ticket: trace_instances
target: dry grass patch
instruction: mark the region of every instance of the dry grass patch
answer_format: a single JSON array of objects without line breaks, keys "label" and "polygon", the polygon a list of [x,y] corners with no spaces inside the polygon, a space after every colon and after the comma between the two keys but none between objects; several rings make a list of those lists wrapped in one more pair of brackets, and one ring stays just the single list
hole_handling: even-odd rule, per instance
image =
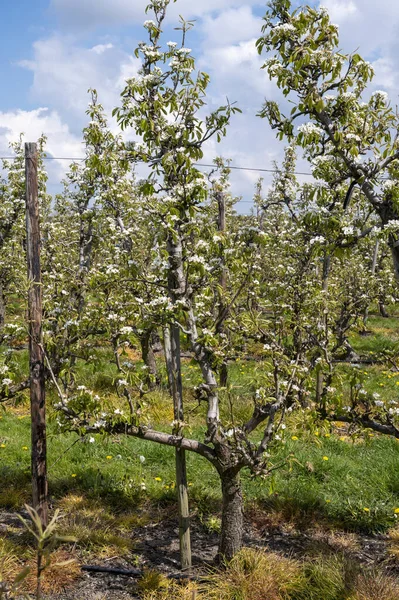
[{"label": "dry grass patch", "polygon": [[317,552],[319,548],[324,546],[327,551],[333,551],[341,554],[353,553],[360,550],[361,548],[358,535],[353,533],[347,532],[332,531],[321,529],[316,529],[307,533],[310,539],[307,545],[311,547],[315,542],[315,549]]},{"label": "dry grass patch", "polygon": [[21,486],[17,487],[9,485],[0,491],[0,508],[11,509],[17,510],[24,506],[28,501],[30,497],[30,492],[22,487]]},{"label": "dry grass patch", "polygon": [[215,571],[209,574],[203,584],[192,582],[182,585],[166,579],[157,573],[150,571],[145,575],[139,584],[141,600],[287,600],[295,597],[290,595],[298,586],[302,587],[304,582],[300,563],[272,553],[266,553],[247,548],[239,552],[233,560],[221,571]]},{"label": "dry grass patch", "polygon": [[358,577],[355,588],[356,590],[354,594],[349,600],[399,600],[399,586],[397,581],[390,577],[383,574],[375,573],[366,575],[362,575]]},{"label": "dry grass patch", "polygon": [[277,554],[264,552],[245,548],[235,556],[233,560],[227,565],[224,574],[216,573],[209,578],[210,582],[204,589],[200,590],[204,599],[211,600],[285,600],[291,597],[291,592],[302,586],[304,579],[300,563],[294,560],[283,557]]},{"label": "dry grass patch", "polygon": [[152,591],[148,591],[142,590],[140,597],[144,600],[206,600],[207,597],[199,593],[197,584],[191,582],[188,584],[183,586],[176,583],[168,581],[168,582],[164,589],[160,589]]},{"label": "dry grass patch", "polygon": [[288,533],[294,533],[297,531],[307,531],[318,528],[325,525],[322,530],[328,530],[327,522],[323,524],[321,515],[315,511],[314,515],[298,506],[294,498],[288,499],[276,495],[270,496],[259,504],[253,503],[246,509],[246,517],[254,528],[260,533],[270,533],[276,530],[282,530]]},{"label": "dry grass patch", "polygon": [[15,578],[22,569],[23,565],[22,557],[18,556],[18,549],[10,542],[4,538],[0,538],[0,582],[9,582],[15,579]]},{"label": "dry grass patch", "polygon": [[82,548],[103,558],[113,556],[124,556],[133,550],[134,545],[132,540],[127,534],[126,524],[122,517],[111,513],[98,501],[89,499],[81,495],[69,494],[60,501],[59,506],[65,515],[59,531],[60,536],[73,536],[77,541],[77,547]]},{"label": "dry grass patch", "polygon": [[399,526],[396,526],[388,531],[388,536],[389,540],[388,545],[388,551],[391,556],[395,559],[395,561],[399,562]]},{"label": "dry grass patch", "polygon": [[[52,553],[49,566],[45,570],[42,575],[42,582],[41,586],[44,593],[60,593],[77,581],[82,576],[80,566],[73,553],[65,549],[59,548]],[[25,581],[24,587],[28,593],[34,593],[36,588],[36,573],[35,575],[36,560],[32,559],[29,563],[31,570]]]}]

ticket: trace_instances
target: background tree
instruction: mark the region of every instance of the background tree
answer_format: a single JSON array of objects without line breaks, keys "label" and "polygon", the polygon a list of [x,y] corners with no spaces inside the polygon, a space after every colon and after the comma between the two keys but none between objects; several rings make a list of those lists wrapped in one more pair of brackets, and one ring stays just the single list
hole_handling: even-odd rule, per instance
[{"label": "background tree", "polygon": [[[297,143],[302,146],[308,159],[317,167],[316,177],[331,187],[341,183],[347,187],[343,204],[345,208],[349,205],[355,189],[360,190],[388,232],[396,277],[399,278],[398,207],[395,182],[399,155],[398,116],[390,106],[386,92],[374,91],[367,102],[362,98],[373,75],[372,67],[358,54],[344,54],[339,51],[338,27],[332,24],[326,8],[316,9],[306,6],[294,10],[290,0],[272,0],[265,16],[262,34],[257,43],[259,53],[266,51],[272,54],[264,63],[264,67],[293,105],[288,115],[283,114],[276,101],[266,101],[260,113],[261,117],[267,118],[272,128],[276,129],[280,138],[296,139]],[[295,131],[294,126],[299,118],[301,123]]]}]

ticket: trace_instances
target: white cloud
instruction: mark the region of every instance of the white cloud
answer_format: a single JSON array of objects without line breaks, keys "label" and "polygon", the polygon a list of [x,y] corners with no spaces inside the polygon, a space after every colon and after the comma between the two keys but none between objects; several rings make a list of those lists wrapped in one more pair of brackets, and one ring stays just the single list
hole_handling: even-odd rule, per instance
[{"label": "white cloud", "polygon": [[80,130],[85,120],[85,112],[89,99],[87,92],[88,88],[96,88],[99,95],[99,100],[109,112],[115,107],[119,99],[119,94],[127,78],[136,75],[139,64],[138,60],[117,48],[111,43],[94,45],[91,49],[76,44],[76,40],[69,36],[55,36],[35,42],[33,48],[35,57],[30,61],[23,61],[21,65],[33,72],[33,83],[31,89],[31,95],[34,100],[56,108],[65,118]]},{"label": "white cloud", "polygon": [[[116,37],[94,38],[91,47],[85,47],[85,30],[102,25],[109,30],[114,25],[140,25],[145,19],[144,9],[149,0],[51,0],[51,7],[70,34],[56,34],[33,44],[33,60],[22,63],[34,74],[30,97],[39,104],[49,106],[48,111],[30,112],[0,113],[0,143],[3,147],[11,135],[16,136],[31,120],[39,134],[43,131],[49,135],[49,142],[58,150],[50,152],[80,154],[80,131],[86,121],[85,111],[88,101],[87,88],[94,87],[99,91],[99,99],[109,113],[113,107],[119,104],[119,93],[127,78],[136,74],[139,62],[121,48],[122,41]],[[247,0],[178,0],[177,4],[171,4],[169,21],[175,22],[179,12],[187,18],[199,18],[193,36],[189,35],[188,43],[198,58],[198,66],[211,74],[207,109],[211,110],[226,102],[226,97],[232,102],[236,101],[244,114],[234,116],[225,138],[220,146],[213,141],[208,143],[203,162],[210,163],[217,154],[232,159],[235,165],[264,168],[272,168],[274,160],[281,160],[285,142],[278,142],[267,121],[255,116],[266,97],[286,104],[276,86],[261,69],[265,56],[259,57],[254,43],[260,33],[261,20],[253,14],[253,7],[265,4]],[[320,0],[329,11],[333,22],[337,22],[340,28],[340,48],[346,53],[358,48],[360,53],[371,61],[376,71],[373,87],[388,90],[394,100],[399,88],[399,46],[396,40],[399,21],[399,3],[390,0]],[[244,195],[246,200],[251,199],[254,183],[261,173],[249,171],[233,171],[234,193]],[[273,176],[264,174],[266,186]],[[137,41],[130,39],[129,46],[134,49]],[[308,170],[307,166],[302,164],[300,170]],[[7,129],[8,121],[12,122],[12,127]],[[140,27],[140,38],[145,35]],[[243,203],[243,209],[251,206]]]},{"label": "white cloud", "polygon": [[[141,23],[145,18],[145,9],[149,0],[104,0],[100,2],[96,0],[51,0],[50,8],[59,18],[63,25],[70,28],[79,29],[104,25],[115,25],[131,23]],[[168,10],[168,17],[175,18],[181,13],[185,18],[200,17],[208,13],[235,7],[239,7],[244,4],[251,5],[263,4],[258,1],[254,2],[243,2],[243,0],[181,0],[175,4],[171,4]]]},{"label": "white cloud", "polygon": [[214,18],[206,16],[201,24],[201,29],[206,36],[205,46],[218,46],[238,43],[255,37],[260,32],[261,26],[261,19],[254,16],[250,6],[244,5],[236,9],[231,9],[224,11]]},{"label": "white cloud", "polygon": [[221,98],[228,96],[230,100],[244,99],[246,104],[241,109],[249,106],[253,107],[256,102],[259,110],[265,94],[275,92],[275,84],[270,84],[267,72],[260,70],[265,59],[258,55],[254,38],[234,45],[219,46],[207,48],[199,61],[199,66],[212,74],[213,88],[216,86],[220,90]]},{"label": "white cloud", "polygon": [[397,63],[392,60],[392,58],[387,57],[383,58],[380,58],[372,62],[372,66],[375,72],[375,76],[373,80],[373,87],[382,87],[386,88],[389,92],[390,90],[394,91],[398,89],[398,84],[399,74],[397,66]]},{"label": "white cloud", "polygon": [[399,21],[399,3],[393,0],[351,0],[322,0],[321,4],[325,6],[329,12],[333,22],[337,22],[340,28],[340,37],[341,47],[348,52],[359,48],[360,53],[364,56],[369,56],[382,49],[386,49],[396,40]]},{"label": "white cloud", "polygon": [[[0,154],[3,156],[9,154],[9,144],[18,140],[20,134],[24,134],[25,141],[35,141],[44,133],[47,138],[46,150],[51,156],[58,157],[77,157],[82,156],[83,150],[80,136],[74,135],[66,123],[64,123],[56,111],[51,111],[46,108],[40,108],[30,111],[17,110],[13,111],[0,112]],[[69,163],[68,161],[55,161],[47,164],[52,174],[52,181],[59,181],[64,175]]]},{"label": "white cloud", "polygon": [[63,25],[79,29],[90,27],[95,27],[101,25],[112,25],[127,22],[131,22],[143,15],[148,0],[104,0],[100,2],[97,0],[51,0],[50,9],[57,14]]},{"label": "white cloud", "polygon": [[399,29],[399,2],[392,0],[341,0],[322,0],[322,4],[326,6],[331,16],[332,21],[339,25],[340,41],[340,47],[346,52],[352,52],[356,50],[365,58],[371,62],[375,71],[375,76],[370,86],[370,90],[377,88],[385,88],[390,93],[393,101],[399,92],[399,47],[397,39],[397,33]]},{"label": "white cloud", "polygon": [[358,12],[358,8],[353,0],[325,0],[323,3],[327,8],[331,18],[332,22],[341,22],[346,19],[349,19],[355,16]]},{"label": "white cloud", "polygon": [[109,43],[107,44],[99,44],[91,48],[91,51],[97,54],[102,54],[107,50],[111,49],[114,47],[113,44]]}]

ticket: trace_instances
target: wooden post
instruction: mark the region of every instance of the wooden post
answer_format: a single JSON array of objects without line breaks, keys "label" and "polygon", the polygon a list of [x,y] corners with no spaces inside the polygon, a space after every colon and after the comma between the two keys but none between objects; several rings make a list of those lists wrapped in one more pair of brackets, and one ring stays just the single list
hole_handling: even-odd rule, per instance
[{"label": "wooden post", "polygon": [[[221,250],[222,272],[221,270],[220,281],[221,293],[219,307],[219,318],[220,316],[219,324],[217,328],[217,333],[225,333],[223,314],[226,308],[224,302],[223,295],[226,291],[227,285],[227,271],[225,267],[225,261],[223,253],[223,244],[220,245]],[[223,191],[217,191],[216,196],[218,207],[218,231],[223,234],[226,232],[226,210],[225,195]],[[221,387],[227,387],[228,379],[228,369],[226,360],[224,360],[221,365],[220,370],[220,383]]]},{"label": "wooden post", "polygon": [[[186,461],[185,451],[176,447],[175,459],[176,457],[176,481],[178,505],[180,553],[181,567],[184,570],[190,569],[192,565],[190,530],[190,523],[188,493]],[[180,347],[180,331],[178,325],[172,323],[170,331],[172,378],[172,392],[174,407],[174,417],[176,421],[182,422],[184,418],[183,407],[183,396],[181,372]]]},{"label": "wooden post", "polygon": [[38,196],[38,158],[37,143],[25,143],[26,206],[26,241],[29,289],[28,296],[29,348],[31,418],[31,459],[33,507],[37,510],[43,526],[46,527],[48,522],[48,496],[46,458],[46,427],[45,404],[45,379],[44,356],[42,341],[42,293],[41,282],[40,249],[39,205]]},{"label": "wooden post", "polygon": [[[181,567],[184,571],[191,568],[191,550],[189,509],[185,451],[176,447],[176,483],[178,502],[180,553]],[[164,339],[164,344],[169,381],[173,400],[174,412],[174,420],[182,423],[184,419],[183,404],[183,395],[181,369],[180,330],[177,322],[171,322],[170,327],[170,335],[166,332]],[[183,247],[180,229],[178,227],[176,239],[174,233],[169,233],[167,240],[167,247],[169,258],[168,289],[171,300],[174,306],[178,300],[184,298],[186,291],[186,284],[183,266]],[[174,433],[179,434],[180,427],[176,424],[174,428]]]},{"label": "wooden post", "polygon": [[[322,288],[325,293],[328,289],[329,276],[331,267],[331,256],[325,253],[323,261],[322,282]],[[324,387],[324,378],[322,370],[318,368],[316,376],[316,404],[319,409],[323,395]],[[323,405],[323,410],[325,408]]]},{"label": "wooden post", "polygon": [[[371,272],[372,276],[375,276],[377,267],[379,248],[379,241],[377,238],[374,249],[372,261]],[[369,316],[369,309],[370,308],[366,307],[363,318],[363,322],[365,333],[367,329],[367,324]]]}]

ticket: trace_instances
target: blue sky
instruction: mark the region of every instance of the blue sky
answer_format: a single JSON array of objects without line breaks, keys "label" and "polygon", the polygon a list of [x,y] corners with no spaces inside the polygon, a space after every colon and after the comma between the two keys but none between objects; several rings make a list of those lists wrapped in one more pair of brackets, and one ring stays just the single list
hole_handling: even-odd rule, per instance
[{"label": "blue sky", "polygon": [[17,66],[18,62],[30,55],[33,42],[47,31],[51,24],[46,17],[47,0],[38,0],[34,3],[24,0],[17,1],[4,0],[2,7],[3,16],[0,22],[0,73],[1,81],[5,82],[0,98],[0,109],[6,110],[18,107],[29,107],[29,100],[27,96],[31,79],[30,75]]},{"label": "blue sky", "polygon": [[[98,90],[100,99],[109,113],[117,104],[120,91],[126,78],[135,74],[138,64],[132,53],[138,41],[144,37],[142,23],[146,18],[144,11],[146,0],[3,0],[0,27],[0,76],[3,83],[0,95],[0,155],[8,154],[8,144],[22,132],[32,141],[43,132],[48,136],[48,150],[54,156],[75,156],[81,154],[81,130],[86,121],[87,89],[95,86]],[[211,74],[209,105],[215,107],[224,103],[227,95],[230,101],[236,101],[244,113],[234,119],[227,138],[219,148],[214,142],[208,145],[205,161],[210,162],[218,153],[232,159],[234,165],[267,168],[282,157],[284,146],[256,115],[265,97],[279,98],[276,87],[260,69],[262,62],[255,49],[255,41],[259,34],[266,3],[248,0],[180,0],[171,6],[166,37],[176,39],[177,32],[173,31],[179,13],[196,20],[196,26],[186,45],[192,48],[201,68]],[[342,49],[349,52],[356,48],[373,63],[377,74],[372,87],[388,90],[394,103],[399,93],[399,1],[389,0],[323,0],[334,22],[339,23]],[[248,207],[258,173],[240,172],[233,175],[234,191],[244,196],[243,210]],[[53,186],[61,179],[65,170],[65,161],[51,166],[50,177]]]}]

